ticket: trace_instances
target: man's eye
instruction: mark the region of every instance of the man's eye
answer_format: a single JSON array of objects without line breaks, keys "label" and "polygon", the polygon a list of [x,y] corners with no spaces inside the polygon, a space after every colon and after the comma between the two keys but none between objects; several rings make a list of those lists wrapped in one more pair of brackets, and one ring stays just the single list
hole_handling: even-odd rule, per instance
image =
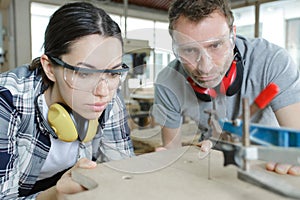
[{"label": "man's eye", "polygon": [[198,52],[199,52],[199,50],[195,48],[184,48],[183,50],[182,48],[182,53],[186,54],[187,55],[194,54]]},{"label": "man's eye", "polygon": [[224,42],[222,41],[218,41],[210,45],[210,47],[215,49],[220,48],[223,46]]}]

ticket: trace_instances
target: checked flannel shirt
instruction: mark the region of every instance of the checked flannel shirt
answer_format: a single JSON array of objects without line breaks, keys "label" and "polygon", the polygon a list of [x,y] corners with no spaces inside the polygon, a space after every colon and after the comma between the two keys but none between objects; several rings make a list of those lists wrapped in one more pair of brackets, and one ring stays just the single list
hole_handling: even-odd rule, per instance
[{"label": "checked flannel shirt", "polygon": [[[41,114],[42,106],[40,95],[43,90],[43,86],[39,69],[31,72],[26,64],[11,71],[0,74],[0,192],[1,190],[0,199],[35,199],[37,194],[25,197],[19,197],[18,191],[21,189],[29,192],[36,182],[51,146],[49,135],[51,131],[47,122]],[[116,160],[134,156],[133,147],[129,135],[130,131],[127,122],[127,115],[126,108],[118,90],[115,96],[99,119],[99,125],[98,132],[91,142],[84,143],[80,143],[78,153],[78,159],[84,157],[95,160],[98,162],[103,162],[111,160]]]}]

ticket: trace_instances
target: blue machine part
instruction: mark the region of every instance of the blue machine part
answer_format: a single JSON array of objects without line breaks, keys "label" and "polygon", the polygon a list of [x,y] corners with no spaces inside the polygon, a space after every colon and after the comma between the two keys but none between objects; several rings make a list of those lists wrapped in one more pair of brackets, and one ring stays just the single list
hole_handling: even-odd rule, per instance
[{"label": "blue machine part", "polygon": [[[273,146],[290,147],[300,147],[300,130],[293,129],[280,127],[273,127],[261,125],[259,124],[251,123],[250,126],[250,141],[256,144],[268,146],[273,145]],[[243,131],[243,124],[242,120],[238,120],[236,124],[231,121],[218,120],[221,126],[223,131],[231,133],[239,136],[242,137]]]}]

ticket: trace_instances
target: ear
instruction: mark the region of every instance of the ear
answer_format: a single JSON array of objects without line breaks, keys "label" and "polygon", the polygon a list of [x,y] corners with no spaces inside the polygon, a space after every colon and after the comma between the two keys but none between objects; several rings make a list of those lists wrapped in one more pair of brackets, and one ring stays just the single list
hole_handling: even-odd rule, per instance
[{"label": "ear", "polygon": [[54,82],[56,81],[55,74],[54,75],[53,65],[50,61],[47,55],[43,54],[40,58],[40,61],[43,69],[45,73],[48,78],[49,79]]},{"label": "ear", "polygon": [[236,25],[233,25],[232,27],[232,31],[234,38],[234,42],[236,39]]},{"label": "ear", "polygon": [[232,45],[232,49],[236,48],[235,47],[236,33],[236,26],[234,25],[233,24],[230,35],[230,40]]}]

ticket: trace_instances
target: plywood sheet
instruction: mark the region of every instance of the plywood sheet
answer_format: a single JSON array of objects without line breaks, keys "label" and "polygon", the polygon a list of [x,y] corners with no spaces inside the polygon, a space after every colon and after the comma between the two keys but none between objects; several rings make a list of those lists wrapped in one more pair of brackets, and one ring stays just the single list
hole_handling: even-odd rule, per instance
[{"label": "plywood sheet", "polygon": [[[208,155],[200,152],[197,147],[188,146],[178,149],[145,154],[129,159],[99,164],[96,169],[88,170],[78,170],[72,174],[73,178],[89,189],[88,191],[72,195],[67,195],[64,199],[71,200],[93,199],[124,200],[140,199],[147,200],[164,200],[168,199],[177,200],[187,199],[191,200],[196,199],[219,199],[226,200],[239,199],[247,200],[260,199],[264,200],[269,199],[289,199],[285,197],[246,182],[242,181],[237,178],[237,168],[234,166],[223,167],[223,157],[221,152],[213,151]],[[300,178],[287,175],[281,176],[274,173],[264,171],[294,184],[300,189]],[[210,178],[208,170],[209,159],[210,161]],[[264,167],[258,165],[255,167]]]}]

